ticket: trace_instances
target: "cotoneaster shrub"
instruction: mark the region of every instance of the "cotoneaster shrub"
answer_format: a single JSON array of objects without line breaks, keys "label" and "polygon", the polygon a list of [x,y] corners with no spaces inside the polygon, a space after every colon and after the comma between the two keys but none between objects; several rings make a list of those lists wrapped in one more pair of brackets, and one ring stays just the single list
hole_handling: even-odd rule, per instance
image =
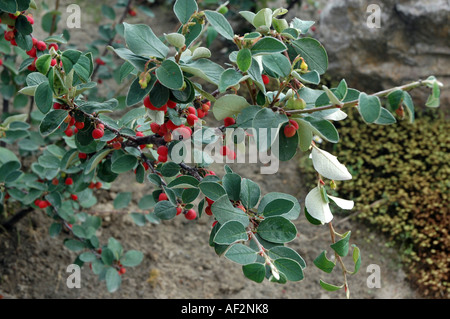
[{"label": "cotoneaster shrub", "polygon": [[[320,286],[329,291],[344,290],[347,297],[351,294],[346,277],[358,273],[361,262],[359,247],[350,243],[351,231],[338,232],[333,228],[330,200],[343,209],[353,209],[354,201],[333,196],[325,185],[353,179],[351,173],[334,155],[320,148],[312,139],[317,136],[331,143],[339,143],[339,134],[334,123],[347,118],[346,110],[357,109],[365,124],[384,125],[395,124],[394,112],[414,114],[413,100],[406,91],[422,86],[432,88],[427,107],[439,107],[440,83],[434,76],[370,95],[348,87],[344,79],[334,88],[316,88],[328,66],[328,55],[320,42],[306,35],[315,22],[295,18],[289,22],[282,18],[288,10],[263,8],[257,12],[241,11],[240,15],[254,30],[244,34],[236,33],[222,13],[224,5],[215,10],[201,10],[195,0],[177,0],[172,7],[180,27],[157,36],[147,24],[127,24],[123,19],[130,13],[131,1],[119,1],[124,13],[105,43],[106,51],[91,50],[81,51],[69,46],[67,35],[53,35],[42,40],[35,39],[28,9],[36,7],[36,2],[28,0],[0,2],[0,14],[6,42],[24,58],[19,67],[25,79],[19,93],[33,97],[37,109],[31,121],[25,113],[9,116],[0,124],[1,140],[7,147],[0,147],[0,196],[3,217],[2,230],[11,228],[15,222],[28,213],[41,210],[53,220],[49,232],[52,237],[63,237],[64,246],[78,254],[74,263],[80,266],[88,265],[112,293],[118,289],[128,268],[138,266],[144,257],[141,251],[126,250],[114,237],[102,243],[96,232],[101,226],[101,218],[87,214],[86,209],[96,204],[97,189],[108,189],[120,174],[133,174],[137,183],[148,184],[148,193],[139,200],[139,212],[129,213],[137,225],[144,226],[147,222],[184,218],[193,222],[199,218],[211,218],[213,225],[208,243],[216,253],[240,265],[244,276],[256,282],[267,280],[278,283],[303,280],[306,264],[300,254],[286,245],[297,238],[297,230],[292,221],[304,214],[313,225],[328,225],[331,239],[313,263],[326,273],[331,273],[338,263],[343,272],[342,284],[332,284],[319,280]],[[265,163],[291,160],[298,151],[310,153],[318,184],[305,197],[305,208],[301,207],[297,198],[277,190],[263,195],[257,183],[234,172],[226,163],[258,159]],[[115,54],[107,59],[119,83],[128,80],[126,97],[120,102],[111,93],[106,97],[98,96],[97,86],[102,83],[93,79],[108,51]],[[212,52],[201,44],[210,29],[236,47],[222,66],[216,63]],[[123,209],[129,206],[133,193],[125,192],[117,195],[113,206]],[[225,174],[219,177],[210,168],[212,161],[224,164]],[[212,116],[223,125],[209,128],[208,119]],[[276,174],[271,165],[262,167],[262,174]],[[114,41],[115,32],[123,36],[124,42]],[[15,63],[8,62],[8,70],[14,73]],[[333,262],[327,256],[327,250],[336,256]],[[348,258],[354,264],[345,266]],[[31,165],[22,159],[32,159]],[[63,228],[70,236],[62,234]]]},{"label": "cotoneaster shrub", "polygon": [[[362,125],[354,112],[349,112],[349,118],[338,125],[342,143],[324,146],[328,150],[339,154],[341,159],[355,178],[351,181],[339,185],[339,192],[349,198],[354,198],[355,204],[356,218],[387,235],[399,250],[410,280],[416,285],[423,296],[438,298],[447,298],[450,292],[449,281],[450,265],[449,254],[450,240],[449,197],[450,155],[449,151],[450,139],[447,133],[450,128],[449,122],[441,115],[421,113],[412,125],[406,121],[402,121],[396,125],[383,127]],[[301,167],[310,172],[309,179],[314,182],[315,174],[306,164],[310,160],[303,158]]]}]

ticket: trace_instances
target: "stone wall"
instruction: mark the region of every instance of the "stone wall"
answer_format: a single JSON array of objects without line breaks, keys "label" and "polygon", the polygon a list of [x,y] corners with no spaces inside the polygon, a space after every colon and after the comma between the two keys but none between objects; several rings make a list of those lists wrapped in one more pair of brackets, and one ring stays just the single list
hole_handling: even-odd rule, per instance
[{"label": "stone wall", "polygon": [[[346,79],[350,86],[368,92],[373,92],[403,84],[419,79],[424,79],[431,75],[435,75],[444,85],[442,91],[441,106],[448,111],[450,98],[450,0],[388,0],[384,1],[368,0],[332,0],[323,2],[323,6],[317,28],[316,36],[323,44],[329,54],[329,73]],[[377,4],[381,10],[380,28],[368,28],[367,21],[373,12],[366,12],[369,4]],[[413,95],[417,102],[417,106],[423,105],[428,95],[429,90],[414,90]]]}]

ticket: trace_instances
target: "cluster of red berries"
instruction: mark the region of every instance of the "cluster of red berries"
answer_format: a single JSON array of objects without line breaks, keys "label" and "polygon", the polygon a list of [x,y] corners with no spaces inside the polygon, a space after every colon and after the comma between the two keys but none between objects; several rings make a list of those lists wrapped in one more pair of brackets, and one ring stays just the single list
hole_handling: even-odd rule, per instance
[{"label": "cluster of red berries", "polygon": [[235,160],[236,158],[236,153],[232,150],[226,145],[223,145],[221,149],[221,154],[222,156],[226,156],[231,160]]},{"label": "cluster of red berries", "polygon": [[[194,220],[197,216],[197,212],[193,209],[188,209],[190,210],[185,210],[184,213],[185,218],[189,220]],[[167,201],[168,199],[167,195],[165,193],[161,193],[158,198],[158,201]],[[183,212],[183,208],[179,205],[176,209],[177,209],[177,213],[176,214],[177,216],[181,214]]]},{"label": "cluster of red berries", "polygon": [[50,202],[46,200],[38,199],[37,198],[34,202],[34,204],[40,208],[40,209],[44,209],[50,206],[51,206]]},{"label": "cluster of red berries", "polygon": [[107,144],[111,146],[113,149],[117,150],[121,149],[122,145],[121,143],[123,142],[123,137],[119,136],[117,136],[111,140],[107,141]]},{"label": "cluster of red berries", "polygon": [[96,123],[96,127],[92,132],[92,137],[95,139],[99,139],[103,137],[104,135],[104,125],[102,123],[98,123],[97,125]]},{"label": "cluster of red berries", "polygon": [[103,186],[101,182],[99,182],[93,183],[95,182],[90,182],[90,185],[87,187],[90,189],[99,189]]},{"label": "cluster of red berries", "polygon": [[[77,134],[79,130],[84,128],[84,122],[77,122],[74,117],[73,117],[70,115],[68,115],[64,121],[64,122],[68,124],[68,125],[64,132],[66,136],[71,137],[75,134]],[[60,104],[59,103],[55,103],[54,106],[55,109],[55,104]]]},{"label": "cluster of red berries", "polygon": [[299,127],[298,123],[294,120],[289,120],[289,124],[287,124],[284,128],[284,135],[288,138],[293,137],[296,133],[299,128]]},{"label": "cluster of red berries", "polygon": [[[35,63],[37,59],[37,55],[38,51],[45,51],[47,48],[47,44],[43,41],[38,40],[32,36],[32,48],[26,52],[29,57],[34,59],[32,63],[28,66],[28,70],[35,71],[36,67]],[[10,45],[17,46],[16,38],[17,30],[14,25],[8,25],[8,29],[4,31],[4,37],[6,41],[10,42]],[[16,20],[20,15],[24,15],[25,12],[20,12],[17,14],[9,14],[10,18]],[[34,20],[31,14],[28,14],[26,17],[30,24],[32,25],[34,24]],[[56,50],[58,50],[58,44],[53,43],[48,46],[49,51],[52,46]],[[51,67],[55,66],[57,62],[56,59],[51,59]]]}]

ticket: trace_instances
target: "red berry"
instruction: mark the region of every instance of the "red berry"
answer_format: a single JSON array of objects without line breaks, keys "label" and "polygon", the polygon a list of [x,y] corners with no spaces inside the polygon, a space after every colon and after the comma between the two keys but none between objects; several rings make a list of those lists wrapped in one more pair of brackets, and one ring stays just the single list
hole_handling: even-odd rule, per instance
[{"label": "red berry", "polygon": [[219,221],[215,220],[212,224],[212,227],[214,227],[217,223]]},{"label": "red berry", "polygon": [[205,104],[202,105],[202,109],[204,112],[208,112],[210,109],[210,104],[205,103]]},{"label": "red berry", "polygon": [[167,132],[164,136],[164,141],[168,143],[172,141],[172,134],[169,132]]},{"label": "red berry", "polygon": [[14,39],[15,36],[13,31],[8,31],[6,32],[5,32],[4,36],[5,40],[9,41],[8,42]]},{"label": "red berry", "polygon": [[42,51],[46,50],[47,48],[47,46],[45,42],[43,41],[38,41],[36,45],[37,50]]},{"label": "red berry", "polygon": [[285,126],[284,131],[284,135],[288,138],[293,137],[296,133],[297,130],[296,129],[294,125],[290,124],[289,124]]},{"label": "red berry", "polygon": [[138,131],[137,133],[136,131],[136,136],[139,137],[144,137],[144,133],[140,131]]},{"label": "red berry", "polygon": [[56,52],[59,48],[57,44],[56,43],[52,43],[50,44],[49,44],[48,48],[49,50],[53,47]]},{"label": "red berry", "polygon": [[55,179],[52,179],[52,184],[56,186],[57,185],[59,184],[59,180],[57,178],[53,178]]},{"label": "red berry", "polygon": [[96,58],[95,62],[100,65],[105,65],[105,62],[100,58]]},{"label": "red berry", "polygon": [[115,150],[117,150],[121,149],[122,146],[120,142],[117,141],[112,144],[112,145]]},{"label": "red berry", "polygon": [[193,114],[189,114],[187,118],[187,121],[190,126],[194,126],[195,122],[199,120],[197,116]]},{"label": "red berry", "polygon": [[37,39],[33,37],[32,40],[33,47],[34,45],[35,47],[38,41]]},{"label": "red berry", "polygon": [[76,128],[81,130],[82,129],[84,128],[85,124],[84,122],[76,122],[75,125]]},{"label": "red berry", "polygon": [[71,126],[75,125],[76,121],[74,117],[71,117],[70,119],[69,126]]},{"label": "red berry", "polygon": [[62,105],[59,103],[55,102],[53,105],[53,109],[61,109]]},{"label": "red berry", "polygon": [[136,17],[136,13],[137,14],[135,10],[132,9],[131,8],[128,12],[129,15],[134,17],[135,15]]},{"label": "red berry", "polygon": [[235,160],[237,156],[235,152],[233,151],[229,151],[229,154],[228,152],[227,157],[231,160]]},{"label": "red berry", "polygon": [[230,153],[230,148],[229,150],[228,146],[223,146],[221,149],[220,153],[223,157],[224,156]]},{"label": "red berry", "polygon": [[160,128],[160,125],[156,123],[154,123],[154,122],[150,124],[151,131],[156,134],[157,134]]},{"label": "red berry", "polygon": [[168,198],[166,194],[165,193],[161,193],[158,198],[158,201],[164,201],[168,200]]},{"label": "red berry", "polygon": [[104,131],[104,127],[105,128],[103,124],[102,123],[98,123],[96,127]]},{"label": "red berry", "polygon": [[207,202],[208,202],[209,206],[211,206],[214,202],[214,201],[207,197],[205,197]]},{"label": "red berry", "polygon": [[46,201],[41,200],[39,203],[39,208],[43,209],[49,206],[49,203]]},{"label": "red berry", "polygon": [[73,183],[73,179],[71,177],[67,177],[69,178],[66,178],[65,183],[67,185],[72,185]]},{"label": "red berry", "polygon": [[159,146],[157,150],[158,155],[160,155],[167,156],[168,154],[168,148],[165,146]]},{"label": "red berry", "polygon": [[202,109],[198,109],[197,111],[199,119],[200,118],[204,118],[206,115],[206,111],[205,113]]},{"label": "red berry", "polygon": [[34,202],[35,205],[39,207],[39,205],[41,201],[40,199],[36,199]]},{"label": "red berry", "polygon": [[30,57],[34,57],[33,58],[37,56],[37,52],[35,47],[33,47],[28,51],[26,52],[28,56],[29,55]]},{"label": "red berry", "polygon": [[78,196],[74,194],[71,194],[71,199],[75,201],[78,200]]},{"label": "red berry", "polygon": [[226,128],[227,127],[235,124],[236,123],[234,118],[230,117],[226,117],[224,120],[224,124]]},{"label": "red berry", "polygon": [[192,220],[196,218],[197,216],[197,214],[195,210],[193,209],[189,209],[185,214],[185,218],[189,220]]},{"label": "red berry", "polygon": [[210,216],[212,215],[212,213],[211,206],[207,206],[205,210],[205,213]]},{"label": "red berry", "polygon": [[95,182],[95,187],[96,189],[100,189],[102,187],[102,183],[101,182],[97,182],[96,184]]},{"label": "red berry", "polygon": [[178,140],[182,140],[181,139],[185,140],[190,138],[192,134],[192,132],[191,128],[183,126],[178,128],[174,131],[174,138]]},{"label": "red berry", "polygon": [[119,272],[118,270],[119,275],[122,275],[126,273],[126,269],[122,267],[123,268],[120,268]]},{"label": "red berry", "polygon": [[158,157],[158,161],[163,163],[167,162],[168,159],[167,156],[159,155]]},{"label": "red berry", "polygon": [[55,66],[57,63],[56,59],[51,59],[51,67]]},{"label": "red berry", "polygon": [[70,137],[73,136],[74,132],[71,127],[68,127],[64,132],[66,136]]},{"label": "red berry", "polygon": [[167,102],[167,107],[172,109],[176,107],[177,105],[177,103],[170,100]]},{"label": "red berry", "polygon": [[262,75],[262,79],[264,84],[267,85],[270,81],[269,77],[266,75]]},{"label": "red berry", "polygon": [[82,159],[86,159],[87,158],[87,154],[85,153],[80,152],[78,155],[79,158]]},{"label": "red berry", "polygon": [[88,187],[88,188],[93,189],[95,188],[95,183],[91,182],[89,186]]},{"label": "red berry", "polygon": [[293,120],[289,120],[289,123],[295,127],[297,131],[299,129],[299,125],[297,121]]},{"label": "red berry", "polygon": [[177,216],[181,214],[182,212],[182,208],[181,207],[177,207],[177,213],[176,214]]},{"label": "red berry", "polygon": [[34,20],[32,16],[30,15],[28,15],[27,18],[28,22],[32,25],[34,24]]},{"label": "red berry", "polygon": [[191,114],[196,115],[197,113],[196,109],[193,107],[191,106],[187,108],[188,113]]},{"label": "red berry", "polygon": [[166,126],[169,130],[173,131],[177,129],[179,126],[176,125],[170,120],[166,122]]},{"label": "red berry", "polygon": [[99,139],[103,137],[104,133],[104,131],[98,128],[97,128],[92,131],[92,137],[95,139]]}]

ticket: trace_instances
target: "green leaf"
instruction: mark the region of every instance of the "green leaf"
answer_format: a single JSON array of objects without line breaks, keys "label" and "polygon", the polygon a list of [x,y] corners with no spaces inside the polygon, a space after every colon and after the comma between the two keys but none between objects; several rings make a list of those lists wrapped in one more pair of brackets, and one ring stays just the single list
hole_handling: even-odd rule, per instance
[{"label": "green leaf", "polygon": [[252,23],[255,28],[262,27],[270,28],[272,24],[272,10],[268,8],[264,8],[260,10],[259,10],[253,18]]},{"label": "green leaf", "polygon": [[288,77],[291,72],[291,64],[287,58],[287,57],[282,54],[276,54],[264,55],[262,59],[264,69],[270,72],[274,73],[279,77]]},{"label": "green leaf", "polygon": [[237,174],[233,173],[229,173],[224,175],[222,181],[222,185],[226,191],[226,192],[231,200],[235,200],[236,201],[240,199],[241,179],[241,177]]},{"label": "green leaf", "polygon": [[245,245],[240,243],[235,243],[237,244],[232,245],[226,252],[224,256],[230,260],[242,265],[247,265],[255,262],[257,258],[257,252],[254,250]]},{"label": "green leaf", "polygon": [[402,90],[398,89],[390,93],[389,93],[387,97],[389,104],[393,111],[394,111],[399,108],[403,101],[405,93],[407,93]]},{"label": "green leaf", "polygon": [[406,107],[406,112],[410,123],[413,123],[415,119],[415,113],[414,104],[411,96],[408,92],[404,92],[404,98],[403,103]]},{"label": "green leaf", "polygon": [[269,257],[273,259],[283,258],[287,258],[296,261],[302,268],[306,268],[306,264],[304,260],[296,251],[291,248],[283,246],[276,246],[271,248],[269,248],[271,249],[267,252]]},{"label": "green leaf", "polygon": [[241,73],[234,69],[227,69],[222,73],[219,84],[219,92],[222,93],[226,92],[227,89],[234,86],[238,85],[242,80],[243,82],[243,76]]},{"label": "green leaf", "polygon": [[219,229],[214,237],[213,241],[218,244],[229,245],[239,241],[244,241],[248,240],[248,236],[245,228],[241,223],[237,221],[232,220],[223,224]]},{"label": "green leaf", "polygon": [[[278,157],[280,161],[288,161],[290,160],[296,155],[299,141],[299,135],[297,131],[294,136],[290,137],[289,138],[284,135],[286,134],[278,134],[278,153],[274,152],[276,153],[274,155]],[[284,126],[279,130],[284,130]]]},{"label": "green leaf", "polygon": [[195,178],[191,176],[185,175],[186,176],[182,176],[178,177],[172,181],[168,184],[168,187],[173,189],[180,188],[186,189],[187,188],[194,188],[198,187],[199,183],[199,181]]},{"label": "green leaf", "polygon": [[178,64],[170,60],[164,60],[160,67],[156,71],[156,76],[160,83],[166,87],[173,90],[179,90],[183,87],[184,81],[184,77],[182,72]]},{"label": "green leaf", "polygon": [[37,86],[35,94],[35,101],[36,105],[43,114],[47,114],[51,109],[53,105],[53,93],[49,83],[47,82],[42,82]]},{"label": "green leaf", "polygon": [[97,153],[89,159],[90,160],[86,163],[86,167],[84,171],[84,174],[87,175],[98,166],[98,164],[113,150],[111,149],[106,149],[102,151]]},{"label": "green leaf", "polygon": [[132,155],[126,154],[121,156],[112,162],[111,168],[112,172],[119,174],[122,173],[126,172],[132,169],[136,166],[137,162],[137,158]]},{"label": "green leaf", "polygon": [[58,129],[58,128],[64,121],[68,114],[69,113],[65,110],[54,110],[46,114],[41,123],[39,128],[40,132],[43,136],[45,136],[49,135]]},{"label": "green leaf", "polygon": [[105,279],[108,292],[112,293],[118,290],[121,284],[121,277],[116,269],[112,267],[110,267],[106,272]]},{"label": "green leaf", "polygon": [[193,75],[201,78],[213,84],[218,85],[220,80],[220,77],[224,70],[221,66],[216,63],[209,60],[209,59],[202,58],[192,61],[187,62],[189,63],[181,64],[180,66],[183,71],[189,73]]},{"label": "green leaf", "polygon": [[317,71],[321,75],[325,73],[328,67],[328,56],[322,44],[318,41],[312,38],[302,38],[291,42],[295,50],[305,61],[308,66],[308,70],[313,71]]},{"label": "green leaf", "polygon": [[325,282],[320,279],[320,281],[319,283],[322,288],[326,290],[331,292],[339,290],[343,288],[344,286],[345,285],[338,286],[330,284],[329,284]]},{"label": "green leaf", "polygon": [[264,281],[266,271],[265,268],[264,264],[258,263],[253,263],[245,265],[242,268],[244,275],[249,279],[258,283],[260,283]]},{"label": "green leaf", "polygon": [[245,212],[238,208],[235,208],[231,203],[227,195],[224,195],[218,199],[212,204],[211,208],[212,212],[220,224],[224,224],[228,221],[237,221],[241,223],[246,228],[249,223],[249,219]]},{"label": "green leaf", "polygon": [[264,195],[259,204],[258,209],[258,214],[262,214],[266,210],[266,206],[270,203],[276,200],[282,199],[287,200],[293,203],[294,204],[291,210],[290,209],[287,213],[283,214],[283,217],[293,220],[298,218],[301,208],[298,200],[293,196],[288,194],[276,192],[272,192],[265,195]]},{"label": "green leaf", "polygon": [[134,267],[138,265],[142,262],[143,258],[143,253],[139,251],[135,250],[130,250],[129,252],[128,250],[120,260],[121,264],[125,267]]},{"label": "green leaf", "polygon": [[338,241],[333,244],[330,245],[330,246],[339,256],[344,257],[348,254],[349,248],[349,243],[351,232],[352,231],[349,231]]},{"label": "green leaf", "polygon": [[128,48],[135,54],[141,56],[150,57],[165,58],[169,52],[169,48],[155,35],[149,26],[141,24],[137,25],[132,25],[127,23],[123,23],[124,27],[124,35]]},{"label": "green leaf", "polygon": [[214,103],[213,108],[213,113],[216,119],[220,121],[227,117],[230,117],[241,112],[245,108],[249,106],[248,101],[243,97],[238,95],[232,94],[228,94],[230,95],[225,95],[221,97]]},{"label": "green leaf", "polygon": [[243,48],[238,52],[236,60],[236,63],[239,69],[243,72],[247,72],[249,69],[252,63],[252,54],[249,48]]},{"label": "green leaf", "polygon": [[298,79],[304,83],[309,84],[313,84],[318,85],[320,82],[320,76],[318,72],[314,70],[313,71],[306,73],[298,74]]},{"label": "green leaf", "polygon": [[251,51],[252,55],[258,55],[271,54],[283,52],[287,50],[287,48],[284,43],[277,39],[272,37],[264,37],[257,42],[252,46]]},{"label": "green leaf", "polygon": [[164,164],[161,169],[161,174],[165,177],[172,177],[178,174],[180,170],[180,166],[177,164],[173,162],[168,162]]},{"label": "green leaf", "polygon": [[110,6],[102,4],[101,9],[102,14],[107,18],[111,20],[115,20],[116,16],[114,9]]},{"label": "green leaf", "polygon": [[381,112],[379,118],[373,123],[380,125],[391,125],[396,123],[397,122],[396,118],[392,115],[392,113],[385,108],[381,107]]},{"label": "green leaf", "polygon": [[91,262],[97,259],[97,257],[91,252],[86,252],[82,253],[79,257],[81,261],[82,260],[84,262]]},{"label": "green leaf", "polygon": [[118,209],[126,208],[129,204],[131,201],[132,197],[132,193],[130,192],[120,192],[122,193],[118,193],[113,203],[115,209],[120,210]]},{"label": "green leaf", "polygon": [[215,30],[221,35],[225,38],[229,40],[233,40],[234,36],[234,32],[231,26],[227,20],[222,14],[215,11],[205,10],[205,14],[208,21]]},{"label": "green leaf", "polygon": [[281,216],[266,217],[259,225],[257,229],[257,233],[264,239],[270,242],[275,243],[284,243],[289,242],[295,239],[297,235],[297,230],[294,224],[285,218]]},{"label": "green leaf", "polygon": [[254,182],[253,181],[246,178],[241,179],[240,194],[240,198],[243,205],[248,209],[250,209],[254,207],[258,204],[260,198],[261,192],[260,187]]},{"label": "green leaf", "polygon": [[214,201],[227,194],[226,191],[223,186],[216,182],[201,182],[198,186],[204,195]]},{"label": "green leaf", "polygon": [[357,246],[353,244],[352,246],[353,248],[353,252],[352,256],[355,266],[353,274],[355,274],[359,271],[361,264],[361,259],[360,250]]},{"label": "green leaf", "polygon": [[267,108],[263,108],[256,114],[252,122],[252,126],[256,131],[255,133],[257,137],[257,146],[259,151],[263,152],[269,149],[276,139],[280,128],[282,124],[288,122],[288,117],[284,114],[276,113],[271,110]]},{"label": "green leaf", "polygon": [[326,251],[323,251],[314,261],[314,263],[318,268],[327,273],[331,273],[335,266],[335,263],[331,262],[326,256]]},{"label": "green leaf", "polygon": [[282,215],[287,213],[294,207],[294,203],[292,201],[285,199],[275,199],[267,204],[264,208],[262,214],[266,217]]},{"label": "green leaf", "polygon": [[32,33],[33,32],[33,28],[32,26],[25,15],[19,15],[16,20],[15,25],[16,30],[23,35],[28,35]]},{"label": "green leaf", "polygon": [[189,20],[192,15],[199,9],[195,0],[176,0],[175,4],[174,5],[173,10],[178,19],[182,24],[186,24]]},{"label": "green leaf", "polygon": [[306,116],[306,117],[297,119],[300,127],[302,122],[305,126],[313,132],[318,135],[325,140],[332,143],[337,143],[339,140],[339,136],[338,132],[335,127],[330,121],[317,118],[310,116]]},{"label": "green leaf", "polygon": [[148,210],[152,208],[156,205],[156,201],[153,195],[151,194],[143,196],[139,201],[138,206],[141,210]]},{"label": "green leaf", "polygon": [[299,281],[303,279],[304,277],[302,268],[295,260],[287,258],[280,258],[275,260],[274,261],[273,263],[276,268],[286,276],[287,280],[292,281]]},{"label": "green leaf", "polygon": [[84,243],[77,240],[69,239],[65,241],[64,240],[64,245],[70,250],[76,252],[84,249],[85,248],[85,244]]},{"label": "green leaf", "polygon": [[381,113],[381,104],[380,99],[376,96],[367,95],[367,94],[362,92],[359,96],[358,110],[362,117],[365,122],[371,124],[369,123],[374,123],[379,117]]},{"label": "green leaf", "polygon": [[169,220],[175,217],[177,212],[176,206],[175,206],[169,201],[161,201],[156,204],[154,211],[155,215],[159,218],[163,220]]},{"label": "green leaf", "polygon": [[49,233],[50,237],[54,238],[55,237],[59,235],[62,229],[62,224],[60,223],[52,223],[52,224],[49,229]]}]

